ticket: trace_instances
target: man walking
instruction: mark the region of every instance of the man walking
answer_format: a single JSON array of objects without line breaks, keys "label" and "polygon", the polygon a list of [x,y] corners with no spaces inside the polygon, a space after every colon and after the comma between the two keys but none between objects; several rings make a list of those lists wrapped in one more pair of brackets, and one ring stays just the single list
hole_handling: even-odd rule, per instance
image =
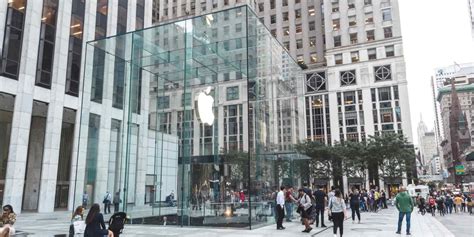
[{"label": "man walking", "polygon": [[110,209],[112,198],[112,197],[109,191],[107,191],[104,197],[103,203],[104,205],[104,214],[107,214],[111,212]]},{"label": "man walking", "polygon": [[320,226],[319,225],[319,217],[320,215],[321,223],[321,227],[326,227],[324,223],[324,214],[325,208],[327,201],[327,196],[325,192],[323,190],[323,186],[319,186],[317,190],[313,193],[314,198],[315,198],[316,218],[316,227]]},{"label": "man walking", "polygon": [[284,216],[285,216],[284,210],[285,202],[285,187],[283,186],[281,186],[276,198],[276,202],[277,218],[277,230],[281,230],[285,229],[282,224]]},{"label": "man walking", "polygon": [[398,226],[396,234],[401,234],[401,229],[404,216],[406,215],[406,235],[411,235],[410,230],[411,212],[412,212],[414,208],[414,204],[410,196],[406,193],[406,189],[404,187],[400,187],[399,192],[395,199],[395,205],[399,212]]}]

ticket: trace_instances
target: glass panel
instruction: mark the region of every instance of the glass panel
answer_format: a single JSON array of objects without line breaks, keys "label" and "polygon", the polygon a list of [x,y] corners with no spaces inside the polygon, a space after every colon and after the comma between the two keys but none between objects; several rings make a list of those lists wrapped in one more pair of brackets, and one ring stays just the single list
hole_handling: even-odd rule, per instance
[{"label": "glass panel", "polygon": [[[304,138],[304,133],[298,130],[303,127],[303,101],[298,99],[304,83],[300,68],[247,6],[242,6],[165,24],[88,43],[84,76],[85,90],[83,96],[84,108],[90,108],[82,114],[78,163],[89,161],[93,151],[106,159],[97,159],[96,180],[91,193],[94,202],[100,202],[105,192],[113,189],[123,202],[117,207],[132,216],[133,223],[162,224],[165,216],[169,225],[196,226],[251,227],[270,223],[274,220],[271,194],[279,184],[296,185],[301,177],[288,167],[295,165],[299,156],[294,153],[293,145]],[[100,130],[93,124],[89,117],[92,112],[100,116]],[[88,144],[101,144],[97,148],[87,149]],[[124,80],[117,83],[117,69]],[[90,102],[97,95],[103,103]],[[82,188],[76,191],[76,197],[83,192]],[[96,52],[104,52],[105,56],[99,57]],[[121,99],[117,100],[119,92],[123,92]],[[276,127],[278,123],[285,123],[281,128]],[[103,137],[110,141],[100,141]]]}]

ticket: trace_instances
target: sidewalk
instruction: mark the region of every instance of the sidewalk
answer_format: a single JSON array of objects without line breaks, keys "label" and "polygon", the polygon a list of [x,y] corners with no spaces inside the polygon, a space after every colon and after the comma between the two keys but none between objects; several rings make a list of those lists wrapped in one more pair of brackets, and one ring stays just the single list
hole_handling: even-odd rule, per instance
[{"label": "sidewalk", "polygon": [[[302,233],[303,227],[296,219],[293,223],[283,223],[287,230],[276,230],[275,224],[254,230],[240,229],[206,228],[184,228],[173,226],[165,226],[127,225],[122,236],[158,236],[169,237],[174,236],[191,237],[272,237],[295,236],[333,236],[332,231],[332,227],[328,228],[314,228],[311,233]],[[395,208],[391,207],[376,213],[361,213],[361,224],[352,224],[352,220],[346,220],[344,224],[344,236],[355,237],[370,237],[381,236],[385,237],[394,236],[400,236],[395,233],[397,227],[398,213]],[[59,221],[59,219],[66,218],[66,212],[52,215],[38,214],[30,220],[20,219],[16,226],[17,230],[29,233],[27,236],[62,236],[59,234],[67,234],[69,224],[68,221]],[[411,232],[413,236],[433,237],[437,236],[450,237],[454,236],[448,229],[435,218],[428,215],[422,216],[417,214],[415,210],[412,214]],[[404,236],[406,227],[404,222],[401,236]],[[24,214],[21,218],[27,218],[29,214]],[[472,218],[471,223],[474,223],[474,216],[465,218]],[[326,221],[326,225],[330,226],[331,222]]]}]

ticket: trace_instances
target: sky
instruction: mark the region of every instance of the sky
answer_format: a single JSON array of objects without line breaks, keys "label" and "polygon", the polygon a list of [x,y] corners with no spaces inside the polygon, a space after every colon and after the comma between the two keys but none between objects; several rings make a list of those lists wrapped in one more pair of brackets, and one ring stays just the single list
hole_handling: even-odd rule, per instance
[{"label": "sky", "polygon": [[417,128],[421,115],[429,130],[434,129],[434,108],[430,81],[436,67],[452,66],[455,62],[459,64],[463,63],[474,62],[474,44],[471,33],[471,23],[468,6],[468,0],[399,0],[400,10],[400,15],[405,58],[406,64],[412,127],[414,144],[418,144],[417,137]]}]

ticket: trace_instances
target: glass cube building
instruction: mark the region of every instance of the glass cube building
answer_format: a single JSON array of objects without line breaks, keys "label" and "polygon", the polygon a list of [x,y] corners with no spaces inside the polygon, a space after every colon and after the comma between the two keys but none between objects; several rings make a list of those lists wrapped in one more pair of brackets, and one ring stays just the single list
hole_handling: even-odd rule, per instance
[{"label": "glass cube building", "polygon": [[81,205],[85,195],[92,202],[101,203],[107,191],[120,202],[117,209],[127,212],[133,223],[188,226],[223,226],[252,228],[274,222],[274,194],[281,185],[301,185],[301,175],[296,167],[307,159],[294,151],[294,145],[304,139],[303,90],[303,75],[299,66],[278,41],[274,39],[252,10],[245,5],[221,11],[172,22],[87,43],[80,126],[77,158],[73,165],[76,170],[74,197],[74,205]]}]

